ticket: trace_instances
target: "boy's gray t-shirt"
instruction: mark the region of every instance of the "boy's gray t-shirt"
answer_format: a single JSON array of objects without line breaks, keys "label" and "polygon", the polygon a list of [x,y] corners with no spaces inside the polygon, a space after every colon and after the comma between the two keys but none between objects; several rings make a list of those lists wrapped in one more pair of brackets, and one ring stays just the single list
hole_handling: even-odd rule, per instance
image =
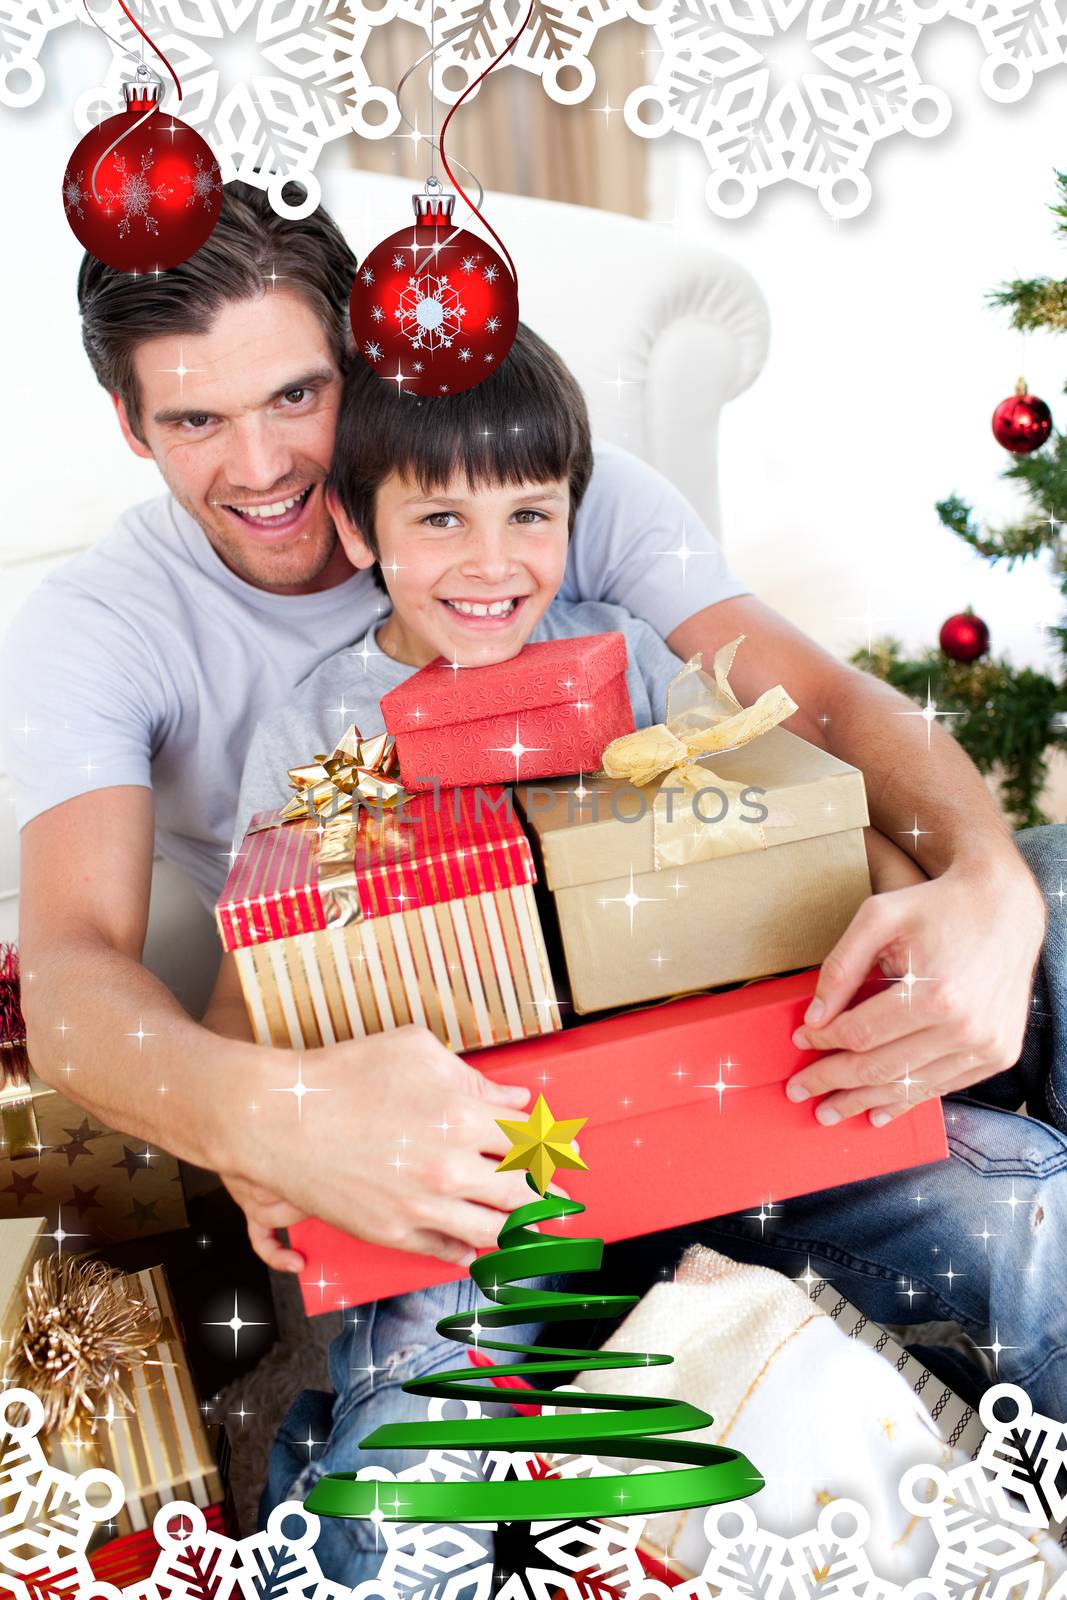
[{"label": "boy's gray t-shirt", "polygon": [[[237,849],[254,814],[283,805],[292,795],[287,778],[288,768],[308,763],[316,753],[330,751],[349,724],[355,723],[365,737],[384,730],[380,698],[418,670],[382,654],[377,644],[378,623],[362,640],[328,658],[303,680],[286,703],[260,721],[252,737],[241,783],[234,845]],[[628,659],[627,682],[637,729],[664,719],[667,686],[682,664],[651,626],[619,606],[601,602],[569,602],[556,598],[532,633],[530,642],[578,637],[616,631],[625,635]]]}]

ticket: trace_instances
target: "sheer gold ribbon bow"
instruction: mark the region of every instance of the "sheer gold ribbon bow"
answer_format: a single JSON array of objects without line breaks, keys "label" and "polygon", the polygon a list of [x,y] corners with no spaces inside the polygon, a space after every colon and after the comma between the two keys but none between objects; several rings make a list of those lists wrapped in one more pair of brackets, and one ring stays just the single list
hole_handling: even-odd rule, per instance
[{"label": "sheer gold ribbon bow", "polygon": [[605,775],[641,787],[661,778],[652,806],[655,868],[660,869],[766,848],[765,824],[784,826],[793,820],[778,807],[764,822],[750,820],[757,804],[768,805],[762,794],[746,803],[747,784],[718,777],[701,762],[710,756],[742,748],[774,728],[799,708],[780,684],[765,691],[751,707],[743,708],[730,687],[729,674],[744,634],[715,652],[712,677],[702,670],[702,655],[694,655],[679,671],[668,686],[665,722],[616,738],[603,750],[602,765]]}]

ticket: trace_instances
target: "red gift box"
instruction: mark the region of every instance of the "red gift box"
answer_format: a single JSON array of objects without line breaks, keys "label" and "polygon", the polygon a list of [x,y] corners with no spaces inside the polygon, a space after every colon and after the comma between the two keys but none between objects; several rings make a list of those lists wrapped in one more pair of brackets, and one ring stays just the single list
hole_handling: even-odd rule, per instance
[{"label": "red gift box", "polygon": [[[91,1553],[88,1557],[94,1576],[119,1588],[150,1579],[161,1550],[150,1527],[110,1541]],[[236,1536],[237,1530],[232,1510],[222,1503],[216,1503],[204,1508],[203,1513],[207,1530],[226,1536]]]},{"label": "red gift box", "polygon": [[[815,1100],[794,1104],[785,1095],[783,1082],[820,1053],[798,1050],[791,1040],[815,989],[815,969],[788,977],[615,1015],[549,1036],[495,1047],[470,1058],[489,1078],[546,1092],[556,1117],[588,1117],[579,1145],[588,1170],[563,1173],[561,1187],[587,1207],[583,1230],[608,1242],[653,1232],[941,1159],[948,1155],[940,1101],[928,1099],[880,1130],[860,1115],[827,1128],[815,1119]],[[462,1267],[368,1243],[315,1219],[291,1228],[290,1243],[306,1257],[301,1289],[310,1315],[464,1277]],[[861,989],[858,999],[878,990],[875,981]]]},{"label": "red gift box", "polygon": [[482,667],[457,669],[441,659],[424,668],[382,697],[381,708],[387,730],[394,735],[403,784],[413,790],[521,781],[598,769],[604,747],[613,739],[635,729],[626,678],[627,657],[624,635],[614,632],[529,644],[513,659]]}]

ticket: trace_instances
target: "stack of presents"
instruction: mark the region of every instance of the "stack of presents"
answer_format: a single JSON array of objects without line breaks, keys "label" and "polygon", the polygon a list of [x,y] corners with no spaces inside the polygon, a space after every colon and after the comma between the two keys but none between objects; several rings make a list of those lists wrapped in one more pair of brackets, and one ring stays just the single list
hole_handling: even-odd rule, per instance
[{"label": "stack of presents", "polygon": [[[635,732],[627,691],[625,639],[614,633],[528,645],[515,660],[470,670],[436,661],[382,698],[383,733],[349,730],[330,754],[293,753],[288,804],[253,818],[216,910],[223,944],[234,955],[256,1039],[301,1050],[418,1022],[492,1078],[550,1091],[557,1115],[584,1115],[583,1172],[568,1174],[568,1192],[585,1204],[596,1235],[614,1241],[942,1158],[946,1152],[940,1104],[929,1101],[880,1131],[859,1117],[828,1128],[784,1094],[784,1081],[810,1058],[791,1041],[814,989],[816,970],[870,891],[863,832],[868,816],[861,772],[779,726],[797,707],[779,687],[743,710],[728,684],[737,641],[721,650],[707,673],[695,657],[671,683],[665,724]],[[358,1241],[312,1219],[289,1231],[305,1260],[304,1303],[312,1315],[464,1275],[463,1268]]]},{"label": "stack of presents", "polygon": [[[784,1081],[808,1058],[790,1041],[814,988],[816,969],[870,891],[862,831],[868,819],[861,773],[777,725],[795,708],[780,689],[743,711],[729,689],[730,646],[706,675],[694,661],[674,680],[665,725],[634,733],[621,634],[529,645],[514,662],[460,671],[436,662],[383,699],[384,732],[350,730],[330,754],[293,753],[290,802],[254,818],[216,909],[223,946],[234,955],[256,1039],[300,1050],[419,1022],[492,1078],[549,1091],[557,1115],[584,1115],[583,1171],[566,1176],[596,1235],[612,1241],[942,1158],[946,1150],[939,1103],[928,1101],[881,1131],[856,1118],[827,1129],[784,1095]],[[185,1224],[181,1174],[171,1157],[105,1128],[32,1074],[19,1050],[0,1050],[0,1327],[9,1381],[24,1381],[28,1293],[47,1254],[69,1256]],[[205,1424],[163,1268],[115,1276],[116,1289],[153,1312],[153,1345],[122,1378],[132,1409],[82,1408],[42,1439],[54,1468],[110,1467],[126,1484],[126,1506],[99,1529],[91,1559],[101,1579],[127,1585],[152,1570],[152,1518],[169,1500],[193,1500],[216,1528],[233,1527],[217,1446]],[[290,1230],[307,1263],[301,1290],[310,1315],[463,1276],[463,1268],[358,1241],[315,1219]]]}]

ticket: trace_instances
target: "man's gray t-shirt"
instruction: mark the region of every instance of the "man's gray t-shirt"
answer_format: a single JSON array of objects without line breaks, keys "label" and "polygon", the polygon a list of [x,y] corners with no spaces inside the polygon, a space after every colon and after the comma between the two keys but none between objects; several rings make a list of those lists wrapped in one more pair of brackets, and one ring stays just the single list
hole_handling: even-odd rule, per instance
[{"label": "man's gray t-shirt", "polygon": [[[18,825],[78,795],[122,784],[153,788],[158,852],[188,873],[205,903],[213,905],[228,870],[240,776],[254,728],[262,717],[289,700],[293,688],[323,661],[365,634],[389,604],[365,572],[319,594],[277,595],[255,588],[229,570],[194,520],[169,495],[130,510],[105,539],[46,576],[14,620],[0,655],[0,680],[5,684],[3,736]],[[578,512],[561,595],[567,600],[596,599],[617,603],[646,619],[662,637],[703,607],[748,591],[728,570],[720,547],[682,496],[662,476],[623,450],[600,444],[590,488]],[[683,533],[699,559],[678,560]]]},{"label": "man's gray t-shirt", "polygon": [[[255,730],[246,760],[238,803],[234,847],[238,847],[254,814],[277,808],[293,797],[287,776],[289,767],[307,764],[317,752],[329,752],[348,725],[354,723],[365,737],[384,730],[380,698],[419,670],[383,654],[377,643],[378,623],[366,637],[320,664],[295,690],[286,704],[267,715]],[[627,682],[636,728],[646,727],[664,718],[667,686],[682,664],[650,625],[617,605],[600,602],[568,602],[557,597],[533,630],[530,642],[579,637],[614,631],[624,634],[627,647]]]}]

